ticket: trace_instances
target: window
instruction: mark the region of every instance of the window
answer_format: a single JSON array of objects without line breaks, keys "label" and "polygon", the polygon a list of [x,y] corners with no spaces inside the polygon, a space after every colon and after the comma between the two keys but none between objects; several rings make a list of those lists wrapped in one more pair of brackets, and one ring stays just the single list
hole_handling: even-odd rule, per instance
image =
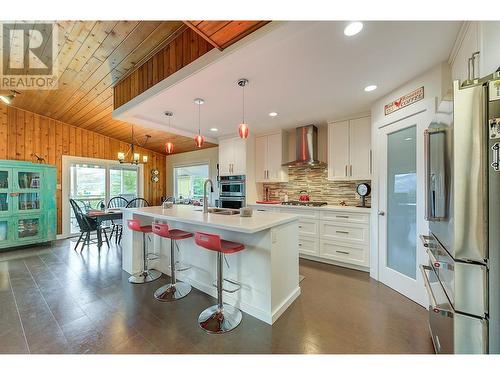
[{"label": "window", "polygon": [[119,169],[112,168],[110,171],[110,196],[112,197],[120,195],[135,195],[136,197],[137,192],[138,180],[138,176],[137,169],[125,168]]},{"label": "window", "polygon": [[[104,161],[90,164],[74,163],[70,164],[70,198],[74,199],[80,206],[83,210],[94,209],[98,209],[101,203],[106,204],[112,197],[121,196],[129,201],[139,196],[139,170],[137,166],[109,164],[111,163]],[[79,233],[79,227],[71,207],[72,206],[68,206],[70,222],[69,233]]]},{"label": "window", "polygon": [[176,198],[187,198],[201,200],[203,196],[203,187],[205,180],[209,178],[209,164],[198,164],[196,165],[174,167],[174,194]]}]

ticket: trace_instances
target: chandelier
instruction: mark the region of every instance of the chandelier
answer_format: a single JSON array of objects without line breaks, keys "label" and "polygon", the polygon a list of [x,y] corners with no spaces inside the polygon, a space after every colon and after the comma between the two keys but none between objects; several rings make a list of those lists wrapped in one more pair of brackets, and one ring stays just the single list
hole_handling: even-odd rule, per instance
[{"label": "chandelier", "polygon": [[148,161],[148,156],[143,154],[141,162],[141,157],[140,153],[134,151],[136,146],[135,143],[137,143],[137,147],[144,147],[148,141],[151,136],[146,134],[143,142],[137,141],[134,136],[134,127],[132,124],[131,142],[127,151],[125,152],[120,151],[117,155],[118,161],[122,164],[135,164],[133,165],[142,164],[146,164]]}]

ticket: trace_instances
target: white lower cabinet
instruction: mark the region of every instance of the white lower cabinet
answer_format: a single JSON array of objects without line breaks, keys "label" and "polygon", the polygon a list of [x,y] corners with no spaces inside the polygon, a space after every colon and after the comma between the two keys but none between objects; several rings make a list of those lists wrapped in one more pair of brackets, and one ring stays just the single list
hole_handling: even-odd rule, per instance
[{"label": "white lower cabinet", "polygon": [[318,256],[320,255],[319,242],[319,238],[311,236],[299,235],[299,253],[303,255]]},{"label": "white lower cabinet", "polygon": [[323,207],[317,209],[283,206],[268,207],[256,205],[251,207],[259,211],[269,211],[295,214],[299,216],[298,230],[299,234],[299,253],[302,258],[349,267],[365,271],[369,271],[370,237],[370,212],[354,208],[350,211],[344,208],[337,210]]},{"label": "white lower cabinet", "polygon": [[362,267],[369,267],[369,254],[368,247],[342,243],[338,241],[322,240],[320,242],[320,257],[321,257],[335,261],[356,265]]},{"label": "white lower cabinet", "polygon": [[368,225],[350,224],[342,224],[335,222],[321,220],[320,225],[320,235],[322,240],[339,241],[346,242],[358,245],[367,245],[369,241],[369,229]]}]

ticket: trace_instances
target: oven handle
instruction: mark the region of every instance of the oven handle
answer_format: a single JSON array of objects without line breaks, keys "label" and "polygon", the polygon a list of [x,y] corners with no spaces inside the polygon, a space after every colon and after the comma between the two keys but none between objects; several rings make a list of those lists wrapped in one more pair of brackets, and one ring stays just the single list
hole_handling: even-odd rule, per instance
[{"label": "oven handle", "polygon": [[423,265],[419,265],[422,274],[425,288],[430,298],[431,302],[431,306],[432,310],[436,313],[442,312],[446,312],[452,314],[456,313],[455,312],[452,307],[450,310],[438,307],[436,300],[431,288],[429,279],[427,276],[426,270],[431,271],[429,272],[434,272],[433,268],[429,266]]},{"label": "oven handle", "polygon": [[245,180],[221,180],[220,179],[219,184],[223,185],[238,184],[245,184]]}]

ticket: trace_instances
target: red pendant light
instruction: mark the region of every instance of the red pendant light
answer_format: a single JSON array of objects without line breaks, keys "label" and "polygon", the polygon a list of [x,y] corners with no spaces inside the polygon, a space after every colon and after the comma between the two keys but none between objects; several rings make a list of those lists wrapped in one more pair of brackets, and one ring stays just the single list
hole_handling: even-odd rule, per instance
[{"label": "red pendant light", "polygon": [[204,136],[201,135],[201,105],[204,104],[204,100],[200,98],[195,98],[194,103],[198,105],[198,133],[195,137],[194,139],[195,141],[196,147],[201,148],[203,145],[205,140]]},{"label": "red pendant light", "polygon": [[167,154],[172,154],[173,152],[174,146],[172,142],[167,142],[166,145],[165,144]]},{"label": "red pendant light", "polygon": [[237,83],[239,87],[242,87],[242,121],[239,126],[239,134],[240,138],[244,139],[248,138],[249,133],[249,129],[247,124],[245,122],[245,97],[244,93],[245,87],[248,83],[249,82],[247,79],[243,78],[239,79]]},{"label": "red pendant light", "polygon": [[239,134],[240,138],[245,139],[248,137],[249,130],[247,125],[244,123],[243,123],[239,125]]},{"label": "red pendant light", "polygon": [[[165,147],[167,154],[172,154],[174,149],[174,146],[172,142],[167,142],[165,145]],[[166,111],[165,114],[168,117],[169,129],[171,128],[170,120],[173,115],[173,112],[169,111]]]},{"label": "red pendant light", "polygon": [[195,142],[197,147],[200,148],[203,146],[204,142],[204,136],[203,136],[199,134],[195,136]]}]

